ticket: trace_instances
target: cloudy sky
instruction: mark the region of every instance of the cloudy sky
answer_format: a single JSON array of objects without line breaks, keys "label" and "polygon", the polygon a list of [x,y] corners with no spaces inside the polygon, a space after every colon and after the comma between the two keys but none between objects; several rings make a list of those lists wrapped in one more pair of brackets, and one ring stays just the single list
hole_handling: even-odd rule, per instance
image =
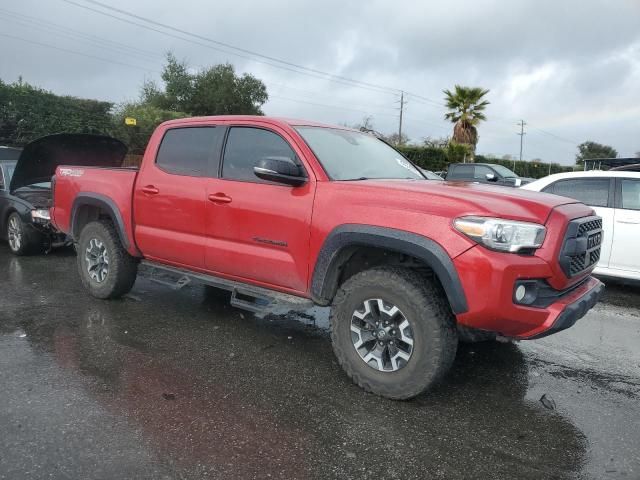
[{"label": "cloudy sky", "polygon": [[[179,2],[160,0],[99,0],[105,7],[92,0],[21,0],[0,3],[0,78],[6,82],[19,78],[57,93],[119,102],[136,99],[144,79],[158,79],[165,52],[171,51],[194,67],[230,61],[239,72],[250,72],[264,81],[271,98],[263,109],[270,115],[306,118],[334,123],[355,123],[370,115],[377,130],[387,133],[397,131],[399,90],[407,91],[404,130],[413,141],[449,135],[452,127],[443,120],[442,90],[457,84],[490,88],[487,122],[481,125],[478,153],[519,155],[518,120],[527,121],[523,158],[573,164],[577,144],[588,139],[615,146],[621,156],[631,156],[640,149],[640,0],[521,0],[509,2],[493,0],[442,1],[334,0],[313,1],[269,0],[183,0]],[[210,41],[214,40],[245,50],[235,50]],[[171,26],[173,31],[147,20]],[[133,17],[112,8],[138,15]]]}]

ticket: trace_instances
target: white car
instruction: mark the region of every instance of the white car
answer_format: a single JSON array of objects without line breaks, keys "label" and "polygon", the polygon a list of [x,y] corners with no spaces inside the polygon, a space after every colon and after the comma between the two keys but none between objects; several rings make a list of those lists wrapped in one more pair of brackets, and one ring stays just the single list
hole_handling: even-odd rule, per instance
[{"label": "white car", "polygon": [[592,207],[603,220],[603,238],[600,259],[594,273],[607,276],[636,280],[640,280],[640,172],[618,171],[597,171],[590,171],[563,173],[551,175],[528,184],[520,188],[555,194],[575,199]]}]

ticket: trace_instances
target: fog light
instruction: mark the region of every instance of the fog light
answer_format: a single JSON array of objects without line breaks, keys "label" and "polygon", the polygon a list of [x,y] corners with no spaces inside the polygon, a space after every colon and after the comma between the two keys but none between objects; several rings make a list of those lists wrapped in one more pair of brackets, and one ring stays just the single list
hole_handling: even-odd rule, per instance
[{"label": "fog light", "polygon": [[515,283],[513,294],[513,301],[518,304],[525,305],[533,305],[537,301],[539,293],[539,280],[520,280]]}]

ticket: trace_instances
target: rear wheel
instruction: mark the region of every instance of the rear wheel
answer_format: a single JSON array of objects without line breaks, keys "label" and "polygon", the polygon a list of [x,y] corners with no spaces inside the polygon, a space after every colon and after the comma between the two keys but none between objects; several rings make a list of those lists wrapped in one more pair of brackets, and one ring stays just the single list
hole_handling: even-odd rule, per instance
[{"label": "rear wheel", "polygon": [[27,255],[36,251],[39,239],[39,235],[30,226],[25,224],[17,212],[12,212],[8,218],[6,230],[6,236],[10,250],[13,254],[18,256]]},{"label": "rear wheel", "polygon": [[333,347],[339,362],[349,377],[358,385],[370,392],[393,399],[406,399],[414,397],[427,389],[440,379],[449,369],[455,357],[457,342],[454,318],[438,283],[409,269],[394,267],[379,267],[356,274],[343,284],[336,295],[331,309],[331,331]]},{"label": "rear wheel", "polygon": [[112,223],[108,221],[96,221],[88,224],[82,229],[77,248],[77,261],[80,276],[83,284],[93,296],[101,299],[116,298],[128,293],[132,288],[137,276],[138,261],[125,250]]}]

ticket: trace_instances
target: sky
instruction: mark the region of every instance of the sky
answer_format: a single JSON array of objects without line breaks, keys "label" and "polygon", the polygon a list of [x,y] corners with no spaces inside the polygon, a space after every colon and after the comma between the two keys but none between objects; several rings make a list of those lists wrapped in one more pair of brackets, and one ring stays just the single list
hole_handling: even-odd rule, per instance
[{"label": "sky", "polygon": [[427,1],[349,0],[298,1],[284,0],[183,0],[179,2],[160,0],[20,0],[3,0],[0,4],[0,79],[7,82],[23,80],[59,94],[119,102],[136,100],[144,80],[159,80],[165,54],[170,51],[195,69],[223,62],[233,63],[238,73],[251,73],[266,83],[270,99],[262,108],[267,115],[309,119],[336,124],[355,124],[370,116],[376,130],[387,134],[398,131],[400,91],[406,91],[403,130],[413,142],[450,136],[453,126],[444,119],[443,91],[457,84],[489,88],[487,121],[480,125],[477,153],[520,156],[519,120],[526,121],[522,158],[572,165],[578,144],[588,139],[613,146],[621,156],[634,156],[640,148],[640,0],[466,0]]}]

